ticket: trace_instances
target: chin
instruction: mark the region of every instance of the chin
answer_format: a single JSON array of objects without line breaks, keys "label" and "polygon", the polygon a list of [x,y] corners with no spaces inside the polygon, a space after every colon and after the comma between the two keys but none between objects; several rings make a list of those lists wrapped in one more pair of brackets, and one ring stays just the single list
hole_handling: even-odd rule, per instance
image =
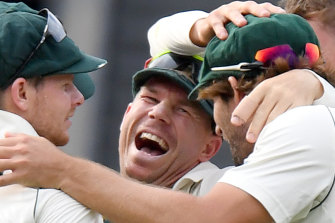
[{"label": "chin", "polygon": [[66,136],[54,138],[55,139],[51,140],[50,141],[57,146],[66,146],[64,145],[68,144],[69,140],[69,138],[67,134]]},{"label": "chin", "polygon": [[122,175],[139,181],[147,183],[151,183],[152,182],[151,178],[151,174],[153,173],[148,173],[148,171],[139,171],[139,169],[132,170],[126,169],[128,170],[124,171]]}]

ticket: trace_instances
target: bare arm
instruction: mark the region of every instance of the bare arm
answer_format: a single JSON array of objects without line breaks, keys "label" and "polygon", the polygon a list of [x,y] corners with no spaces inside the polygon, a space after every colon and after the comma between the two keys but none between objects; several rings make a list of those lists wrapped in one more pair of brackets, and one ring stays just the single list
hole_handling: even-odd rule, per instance
[{"label": "bare arm", "polygon": [[[232,123],[236,125],[240,125],[246,122],[247,120],[252,119],[252,123],[249,127],[246,138],[249,142],[254,143],[264,126],[275,118],[289,109],[299,106],[306,105],[311,105],[316,100],[320,98],[323,94],[323,87],[319,80],[308,70],[293,70],[288,72],[266,80],[264,81],[258,86],[246,97],[242,101],[235,109],[232,115]],[[333,100],[335,101],[335,96]]]},{"label": "bare arm", "polygon": [[148,38],[150,46],[150,52],[153,57],[165,51],[169,50],[178,54],[187,55],[203,54],[206,46],[210,39],[216,34],[219,38],[224,39],[227,37],[227,33],[224,27],[224,25],[231,21],[238,26],[244,26],[247,22],[242,15],[247,14],[252,14],[261,17],[268,16],[272,13],[281,13],[286,12],[281,8],[268,3],[257,4],[255,1],[235,1],[225,5],[223,5],[209,13],[201,11],[191,11],[175,14],[171,16],[165,17],[157,21],[148,31]]},{"label": "bare arm", "polygon": [[183,193],[146,185],[129,180],[122,177],[114,171],[96,163],[66,155],[43,138],[20,135],[0,140],[0,170],[12,169],[14,173],[5,175],[0,177],[0,185],[15,183],[22,183],[29,186],[55,187],[61,189],[85,205],[99,212],[114,222],[202,222],[271,222],[271,218],[261,204],[251,196],[237,188],[224,183],[218,183],[208,195],[203,197],[196,197]]},{"label": "bare arm", "polygon": [[235,187],[222,183],[218,183],[210,194],[201,198],[167,189],[149,186],[131,181],[123,178],[110,170],[82,160],[77,160],[72,164],[79,169],[72,168],[67,180],[62,182],[61,189],[70,194],[76,199],[94,209],[99,211],[106,217],[114,222],[146,222],[150,223],[190,222],[197,222],[201,223],[206,222],[258,222],[271,222],[272,219],[260,203],[251,196]]},{"label": "bare arm", "polygon": [[229,22],[233,22],[237,26],[241,27],[247,24],[247,20],[245,19],[243,15],[250,14],[260,17],[269,17],[271,13],[283,13],[285,12],[282,8],[275,6],[270,3],[263,3],[259,4],[253,1],[234,1],[226,5],[223,5],[216,9],[210,12],[206,18],[200,19],[195,22],[190,31],[190,39],[195,45],[205,47],[208,43],[215,35],[219,38],[223,40],[227,38],[228,34],[224,26]]}]

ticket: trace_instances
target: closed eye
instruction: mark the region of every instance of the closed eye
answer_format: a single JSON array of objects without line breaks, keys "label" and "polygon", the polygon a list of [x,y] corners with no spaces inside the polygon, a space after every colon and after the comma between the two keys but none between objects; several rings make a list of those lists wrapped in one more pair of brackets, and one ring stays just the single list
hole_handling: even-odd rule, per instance
[{"label": "closed eye", "polygon": [[182,107],[180,107],[176,109],[179,110],[177,111],[184,113],[190,114],[189,110]]},{"label": "closed eye", "polygon": [[141,99],[148,103],[154,103],[155,104],[160,102],[155,98],[150,96],[149,96],[141,96]]},{"label": "closed eye", "polygon": [[65,83],[63,86],[64,90],[67,92],[71,91],[74,85],[71,83],[72,84],[69,83]]}]

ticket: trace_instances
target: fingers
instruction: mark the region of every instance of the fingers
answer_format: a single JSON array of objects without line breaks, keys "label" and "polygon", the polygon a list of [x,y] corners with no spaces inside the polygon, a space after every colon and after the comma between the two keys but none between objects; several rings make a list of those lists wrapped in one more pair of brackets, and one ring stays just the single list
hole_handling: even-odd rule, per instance
[{"label": "fingers", "polygon": [[261,103],[262,103],[264,95],[260,92],[260,94],[256,94],[258,93],[257,88],[249,95],[244,97],[238,105],[234,110],[232,114],[231,123],[237,126],[239,126],[247,122],[248,119],[252,117],[254,113]]},{"label": "fingers", "polygon": [[273,120],[281,114],[285,112],[292,106],[290,100],[273,100],[272,101],[273,97],[266,97],[259,106],[254,114],[246,136],[246,140],[251,143],[255,143],[260,133],[266,124],[267,124]]},{"label": "fingers", "polygon": [[265,3],[259,4],[253,1],[235,1],[228,4],[220,6],[220,7],[210,12],[207,18],[197,20],[193,26],[190,32],[190,38],[194,44],[199,45],[197,46],[205,47],[212,38],[216,35],[220,39],[224,40],[228,37],[228,33],[224,26],[229,22],[233,22],[236,26],[241,27],[247,24],[247,21],[244,17],[245,14],[252,14],[259,17],[268,17],[272,13],[284,13],[285,11],[281,8],[273,5],[269,3]]},{"label": "fingers", "polygon": [[7,138],[14,137],[22,135],[21,133],[7,132],[6,131],[4,135],[6,139]]},{"label": "fingers", "polygon": [[6,170],[10,170],[14,168],[13,167],[12,161],[6,158],[2,159],[1,157],[0,162],[0,171],[2,172]]},{"label": "fingers", "polygon": [[223,40],[227,38],[228,37],[228,33],[224,26],[230,21],[234,23],[235,25],[240,26],[247,24],[247,22],[239,10],[239,7],[235,4],[229,3],[231,4],[226,5],[222,5],[222,6],[212,11],[209,15],[207,19],[208,22],[212,28],[215,34],[218,38]]},{"label": "fingers", "polygon": [[[232,114],[231,123],[237,126],[244,124],[249,120],[250,124],[246,137],[247,141],[251,143],[254,143],[264,126],[281,114],[287,111],[288,109],[303,105],[307,105],[312,104],[315,95],[319,94],[319,91],[313,92],[315,87],[318,91],[319,81],[312,75],[301,75],[301,73],[306,71],[300,70],[291,71],[263,81],[246,97],[243,99],[235,109]],[[295,84],[299,82],[299,86]]]},{"label": "fingers", "polygon": [[285,13],[285,10],[277,6],[275,6],[270,3],[265,3],[259,4],[253,1],[247,1],[243,2],[239,1],[235,1],[225,5],[223,5],[215,10],[214,10],[209,14],[208,21],[211,25],[214,32],[217,37],[223,40],[227,38],[228,34],[224,26],[224,25],[230,21],[236,25],[236,26],[241,27],[247,24],[247,20],[245,19],[243,15],[250,14],[260,17],[269,17],[271,13]]},{"label": "fingers", "polygon": [[1,175],[0,178],[0,186],[5,186],[10,185],[16,183],[15,180],[15,176],[12,174],[3,174],[5,175]]},{"label": "fingers", "polygon": [[0,146],[14,146],[20,143],[25,140],[27,135],[19,133],[7,132],[4,134],[5,138],[0,139]]},{"label": "fingers", "polygon": [[246,140],[251,143],[255,143],[261,130],[262,130],[265,125],[267,121],[268,116],[271,112],[275,104],[274,104],[267,100],[264,100],[258,107],[252,118],[252,121],[250,125],[246,136]]},{"label": "fingers", "polygon": [[[269,11],[267,12],[271,14],[276,13],[286,13],[286,11],[282,8],[274,5],[268,2],[260,4],[261,8],[262,6],[264,10]],[[259,12],[262,13],[264,12]]]},{"label": "fingers", "polygon": [[246,1],[245,4],[242,4],[241,7],[240,11],[244,14],[251,14],[258,17],[269,17],[271,14],[276,13],[285,13],[285,10],[280,7],[279,7],[267,2],[265,3],[259,4],[253,1]]},{"label": "fingers", "polygon": [[0,146],[0,159],[8,159],[12,157],[14,157],[12,156],[16,153],[15,152],[12,148],[3,146]]},{"label": "fingers", "polygon": [[214,33],[219,39],[223,40],[227,39],[228,35],[228,33],[221,21],[217,20],[218,21],[213,21],[212,26]]}]

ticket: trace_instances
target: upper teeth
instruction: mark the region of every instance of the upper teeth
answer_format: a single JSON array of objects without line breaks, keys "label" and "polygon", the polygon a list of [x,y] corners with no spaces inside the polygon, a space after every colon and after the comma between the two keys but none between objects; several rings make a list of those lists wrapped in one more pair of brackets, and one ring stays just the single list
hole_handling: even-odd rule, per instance
[{"label": "upper teeth", "polygon": [[162,139],[157,136],[150,133],[143,132],[140,137],[140,138],[144,139],[142,138],[146,138],[153,141],[157,142],[163,150],[167,151],[168,150],[168,146],[166,142]]}]

